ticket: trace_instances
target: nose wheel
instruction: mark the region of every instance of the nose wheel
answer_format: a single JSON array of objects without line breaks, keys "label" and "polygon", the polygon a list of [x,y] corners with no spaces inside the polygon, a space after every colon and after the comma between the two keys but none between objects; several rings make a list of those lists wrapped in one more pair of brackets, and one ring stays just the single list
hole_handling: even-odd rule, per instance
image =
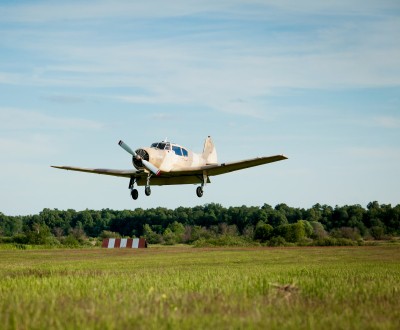
[{"label": "nose wheel", "polygon": [[[137,200],[139,195],[138,190],[134,188],[134,185],[136,181],[137,180],[133,177],[130,179],[129,188],[131,191],[131,196],[133,200]],[[145,188],[145,194],[146,196],[150,196],[151,195],[150,180],[151,174],[148,175],[147,180]]]},{"label": "nose wheel", "polygon": [[151,190],[150,186],[146,186],[145,189],[145,194],[146,196],[150,196],[151,194]]}]

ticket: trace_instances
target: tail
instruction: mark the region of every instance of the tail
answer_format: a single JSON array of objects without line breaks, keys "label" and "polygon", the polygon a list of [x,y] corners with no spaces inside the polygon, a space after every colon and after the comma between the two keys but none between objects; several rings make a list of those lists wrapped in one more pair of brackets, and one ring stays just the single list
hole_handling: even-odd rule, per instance
[{"label": "tail", "polygon": [[216,149],[212,140],[210,136],[208,136],[205,141],[203,150],[202,157],[206,162],[206,164],[216,164],[218,163],[217,158],[217,154]]}]

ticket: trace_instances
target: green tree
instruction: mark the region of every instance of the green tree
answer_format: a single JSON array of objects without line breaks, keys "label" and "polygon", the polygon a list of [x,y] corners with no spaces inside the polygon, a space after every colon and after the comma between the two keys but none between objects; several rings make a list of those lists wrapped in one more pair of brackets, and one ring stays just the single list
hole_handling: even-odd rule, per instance
[{"label": "green tree", "polygon": [[171,231],[175,236],[177,243],[182,243],[184,234],[185,233],[185,229],[184,225],[176,221],[174,221],[174,222],[168,225],[167,229],[170,229]]},{"label": "green tree", "polygon": [[262,242],[268,241],[272,236],[273,232],[273,228],[271,225],[267,224],[260,220],[256,226],[254,233],[254,239],[259,240]]},{"label": "green tree", "polygon": [[275,228],[273,232],[273,236],[277,237],[278,236],[282,236],[285,240],[285,241],[294,243],[303,240],[306,236],[304,224],[300,222],[296,222],[298,223],[291,224],[281,225]]},{"label": "green tree", "polygon": [[143,227],[143,235],[146,239],[149,244],[158,244],[160,243],[162,239],[161,235],[160,235],[153,231],[149,225],[147,224],[146,223]]},{"label": "green tree", "polygon": [[54,236],[52,235],[48,226],[44,224],[40,224],[37,223],[33,224],[32,229],[28,231],[26,235],[28,244],[42,245],[51,242]]},{"label": "green tree", "polygon": [[313,229],[313,232],[311,236],[310,237],[314,239],[323,239],[327,237],[328,237],[328,233],[325,231],[324,227],[320,222],[312,221],[310,223]]},{"label": "green tree", "polygon": [[310,222],[306,220],[299,220],[298,223],[302,224],[304,226],[305,234],[306,237],[311,237],[313,233],[313,228]]},{"label": "green tree", "polygon": [[4,235],[5,236],[9,236],[9,237],[22,233],[23,223],[21,217],[9,217],[0,212],[0,236]]},{"label": "green tree", "polygon": [[174,234],[170,228],[167,228],[164,232],[162,237],[164,242],[164,244],[169,245],[173,245],[177,243],[178,241],[178,240],[175,233]]},{"label": "green tree", "polygon": [[383,239],[384,235],[384,231],[383,227],[379,226],[373,226],[372,228],[371,226],[370,232],[371,236],[376,240],[380,240]]}]

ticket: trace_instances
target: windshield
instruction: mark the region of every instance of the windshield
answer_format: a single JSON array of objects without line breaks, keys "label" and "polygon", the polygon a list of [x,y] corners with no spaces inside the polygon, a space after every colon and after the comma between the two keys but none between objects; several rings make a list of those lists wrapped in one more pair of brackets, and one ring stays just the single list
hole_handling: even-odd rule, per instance
[{"label": "windshield", "polygon": [[151,145],[152,148],[156,148],[162,150],[166,149],[169,150],[170,150],[170,143],[168,142],[156,142]]}]

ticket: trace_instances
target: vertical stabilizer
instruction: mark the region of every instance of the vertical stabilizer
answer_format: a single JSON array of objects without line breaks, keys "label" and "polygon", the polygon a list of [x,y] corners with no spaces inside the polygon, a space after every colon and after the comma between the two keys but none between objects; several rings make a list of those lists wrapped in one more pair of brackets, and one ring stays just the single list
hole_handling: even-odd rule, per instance
[{"label": "vertical stabilizer", "polygon": [[205,141],[202,156],[204,160],[205,158],[206,164],[216,164],[218,163],[217,158],[217,154],[216,149],[212,140],[210,136],[208,136]]}]

